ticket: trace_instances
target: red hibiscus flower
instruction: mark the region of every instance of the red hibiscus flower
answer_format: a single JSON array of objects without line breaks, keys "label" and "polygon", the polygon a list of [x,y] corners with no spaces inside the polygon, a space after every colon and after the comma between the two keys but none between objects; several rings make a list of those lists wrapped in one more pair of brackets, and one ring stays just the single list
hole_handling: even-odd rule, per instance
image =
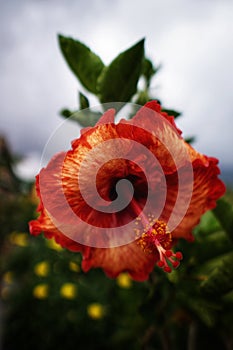
[{"label": "red hibiscus flower", "polygon": [[37,235],[42,232],[48,238],[54,237],[57,243],[73,251],[82,252],[82,267],[85,272],[94,267],[101,267],[109,277],[115,277],[120,273],[126,271],[136,280],[145,280],[156,264],[167,272],[179,265],[182,254],[171,250],[178,238],[192,239],[192,230],[204,212],[215,207],[217,199],[225,193],[225,186],[218,177],[219,171],[216,158],[210,158],[197,152],[185,142],[175,124],[174,118],[162,112],[158,103],[153,101],[141,108],[132,120],[121,120],[118,124],[114,124],[114,110],[108,110],[94,127],[83,129],[80,138],[72,141],[72,149],[65,153],[60,153],[53,157],[47,167],[42,169],[36,179],[36,187],[40,202],[38,209],[40,215],[38,219],[30,222],[30,234]]}]

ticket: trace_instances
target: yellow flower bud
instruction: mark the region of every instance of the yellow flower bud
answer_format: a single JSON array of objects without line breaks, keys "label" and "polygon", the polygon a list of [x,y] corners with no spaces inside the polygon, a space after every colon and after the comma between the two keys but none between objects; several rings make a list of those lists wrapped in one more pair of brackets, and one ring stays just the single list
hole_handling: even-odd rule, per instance
[{"label": "yellow flower bud", "polygon": [[103,318],[104,314],[104,309],[103,305],[102,305],[98,303],[91,303],[93,304],[89,304],[87,308],[87,312],[89,317],[96,320],[99,319]]},{"label": "yellow flower bud", "polygon": [[34,266],[34,271],[36,275],[42,277],[46,277],[48,275],[49,271],[49,265],[47,261],[43,261],[38,263]]},{"label": "yellow flower bud", "polygon": [[52,238],[53,239],[48,239],[46,242],[47,246],[51,249],[59,251],[63,249],[60,245],[56,243],[56,241]]},{"label": "yellow flower bud", "polygon": [[71,271],[78,272],[80,272],[80,267],[77,263],[70,261],[69,263],[69,267]]},{"label": "yellow flower bud", "polygon": [[48,285],[46,284],[38,284],[38,285],[34,287],[33,292],[33,296],[38,299],[46,299],[48,296]]},{"label": "yellow flower bud", "polygon": [[12,232],[9,238],[11,244],[13,244],[17,245],[21,247],[24,247],[28,245],[28,236],[29,238],[28,234],[24,233],[17,232],[13,232],[13,234]]},{"label": "yellow flower bud", "polygon": [[4,283],[9,284],[11,284],[13,281],[13,272],[9,271],[8,271],[4,273],[3,278],[2,278]]},{"label": "yellow flower bud", "polygon": [[77,288],[75,284],[71,283],[66,283],[62,285],[60,290],[60,294],[63,298],[68,299],[74,299],[77,295]]},{"label": "yellow flower bud", "polygon": [[116,281],[119,287],[127,289],[131,287],[132,285],[132,281],[131,277],[127,274],[129,273],[122,273],[117,277]]}]

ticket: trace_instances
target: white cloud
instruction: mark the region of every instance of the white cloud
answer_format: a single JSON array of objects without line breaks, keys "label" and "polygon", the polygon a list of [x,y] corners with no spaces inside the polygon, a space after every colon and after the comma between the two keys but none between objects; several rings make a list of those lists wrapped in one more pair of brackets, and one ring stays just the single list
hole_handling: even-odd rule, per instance
[{"label": "white cloud", "polygon": [[1,68],[2,130],[7,134],[15,151],[27,154],[34,152],[41,153],[47,140],[61,120],[58,116],[58,111],[65,106],[73,108],[77,105],[77,90],[80,86],[68,68],[58,48],[56,36],[58,32],[78,38],[88,45],[108,63],[120,52],[141,38],[146,36],[146,53],[157,62],[163,64],[163,68],[153,83],[156,95],[160,97],[166,107],[176,108],[184,113],[184,117],[179,120],[179,124],[186,134],[196,135],[198,139],[197,146],[200,151],[221,158],[224,163],[231,164],[232,134],[231,126],[233,103],[231,96],[233,89],[232,69],[233,53],[231,42],[233,35],[233,27],[231,16],[233,5],[232,1],[208,1],[166,0],[162,1],[144,0],[119,0],[114,2],[93,0],[89,2],[81,1],[52,1],[25,1],[15,1],[3,3],[1,16],[2,50],[0,58]]},{"label": "white cloud", "polygon": [[31,152],[33,153],[28,153],[26,157],[20,162],[16,165],[15,170],[17,175],[21,178],[27,180],[32,180],[39,171],[40,170],[41,160],[41,156],[40,154],[36,152]]}]

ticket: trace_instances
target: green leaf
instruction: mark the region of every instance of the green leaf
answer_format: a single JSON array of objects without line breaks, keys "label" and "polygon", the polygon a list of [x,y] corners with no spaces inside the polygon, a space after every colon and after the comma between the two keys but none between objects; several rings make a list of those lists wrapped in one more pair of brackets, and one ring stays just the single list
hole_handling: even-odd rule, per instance
[{"label": "green leaf", "polygon": [[158,71],[161,67],[162,66],[154,67],[152,62],[147,58],[146,57],[143,61],[142,74],[145,78],[147,83],[147,87],[149,87],[151,79]]},{"label": "green leaf", "polygon": [[215,268],[211,274],[210,274],[208,279],[201,284],[201,290],[204,294],[212,296],[217,296],[228,293],[229,292],[233,289],[233,268],[232,270],[233,262],[233,253],[230,254],[224,258],[219,266]]},{"label": "green leaf", "polygon": [[103,114],[99,112],[95,112],[88,109],[89,110],[75,112],[71,117],[73,120],[78,122],[81,126],[85,127],[90,126],[94,126],[99,119],[102,115]]},{"label": "green leaf", "polygon": [[185,141],[190,144],[194,142],[195,141],[195,137],[194,136],[190,136],[190,137],[185,138]]},{"label": "green leaf", "polygon": [[200,265],[198,264],[197,268],[201,268],[202,269],[204,261],[208,263],[209,258],[210,259],[214,259],[218,257],[220,258],[219,255],[222,255],[230,252],[231,250],[231,245],[229,239],[225,233],[224,231],[220,231],[210,234],[196,237],[196,240],[192,247],[193,248],[193,252],[195,259],[195,261],[199,263],[203,263]]},{"label": "green leaf", "polygon": [[80,109],[84,109],[89,108],[89,101],[87,97],[85,95],[80,92],[79,93],[79,101]]},{"label": "green leaf", "polygon": [[176,111],[172,109],[168,109],[162,108],[162,111],[165,112],[170,116],[174,116],[174,118],[176,118],[180,116],[181,114],[181,112]]},{"label": "green leaf", "polygon": [[233,208],[231,204],[227,202],[224,198],[222,198],[217,201],[217,205],[215,209],[213,209],[213,212],[216,217],[220,223],[222,227],[226,232],[231,240],[232,242],[233,240]]},{"label": "green leaf", "polygon": [[136,93],[137,89],[137,85],[139,78],[141,74],[143,58],[144,58],[144,39],[133,46],[127,50],[123,52],[114,59],[108,67],[104,68],[98,80],[98,87],[100,99],[101,103],[112,102],[128,102],[132,96]]},{"label": "green leaf", "polygon": [[139,105],[143,105],[142,106],[146,104],[150,99],[147,91],[140,91],[137,95],[137,97],[135,101],[135,104]]},{"label": "green leaf", "polygon": [[191,300],[189,304],[190,309],[197,315],[200,319],[204,323],[209,327],[211,327],[215,324],[217,315],[216,316],[216,311],[217,311],[214,304],[212,304],[206,300],[204,300],[200,298],[197,297],[197,298]]},{"label": "green leaf", "polygon": [[72,114],[72,112],[68,109],[63,109],[60,111],[60,115],[64,117],[65,118],[69,118]]},{"label": "green leaf", "polygon": [[71,112],[71,111],[67,109],[63,109],[60,113],[62,116],[73,121],[78,122],[81,126],[86,127],[90,126],[94,126],[101,116],[102,114],[103,113],[92,111],[90,109],[86,109],[79,111]]},{"label": "green leaf", "polygon": [[208,211],[203,215],[202,216],[199,225],[194,229],[195,235],[196,236],[201,239],[205,238],[205,236],[215,232],[223,230],[219,222],[212,211]]},{"label": "green leaf", "polygon": [[85,45],[78,41],[71,38],[60,35],[59,34],[58,38],[61,50],[70,68],[86,89],[93,93],[97,93],[97,80],[101,72],[104,67],[102,60]]}]

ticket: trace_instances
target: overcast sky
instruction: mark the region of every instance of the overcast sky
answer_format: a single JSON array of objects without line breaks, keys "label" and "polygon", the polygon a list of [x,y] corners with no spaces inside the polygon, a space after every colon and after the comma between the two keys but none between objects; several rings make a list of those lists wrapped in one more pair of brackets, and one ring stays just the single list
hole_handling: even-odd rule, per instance
[{"label": "overcast sky", "polygon": [[105,0],[46,0],[12,0],[6,1],[0,0],[0,30],[1,42],[0,65],[1,119],[0,132],[6,135],[14,152],[27,156],[20,169],[22,174],[32,176],[38,172],[43,149],[50,136],[62,121],[57,112],[64,107],[77,108],[77,90],[81,88],[76,79],[68,68],[59,50],[57,42],[57,32],[76,38],[88,45],[108,64],[119,52],[124,50],[142,38],[146,36],[146,54],[157,64],[162,63],[163,67],[153,83],[153,93],[161,99],[165,107],[176,109],[183,112],[183,116],[179,119],[178,124],[186,136],[195,135],[197,139],[195,146],[199,151],[208,155],[218,157],[223,167],[233,165],[232,159],[233,143],[232,139],[233,119],[233,72],[232,68],[233,56],[233,0],[117,0],[113,1]]}]

